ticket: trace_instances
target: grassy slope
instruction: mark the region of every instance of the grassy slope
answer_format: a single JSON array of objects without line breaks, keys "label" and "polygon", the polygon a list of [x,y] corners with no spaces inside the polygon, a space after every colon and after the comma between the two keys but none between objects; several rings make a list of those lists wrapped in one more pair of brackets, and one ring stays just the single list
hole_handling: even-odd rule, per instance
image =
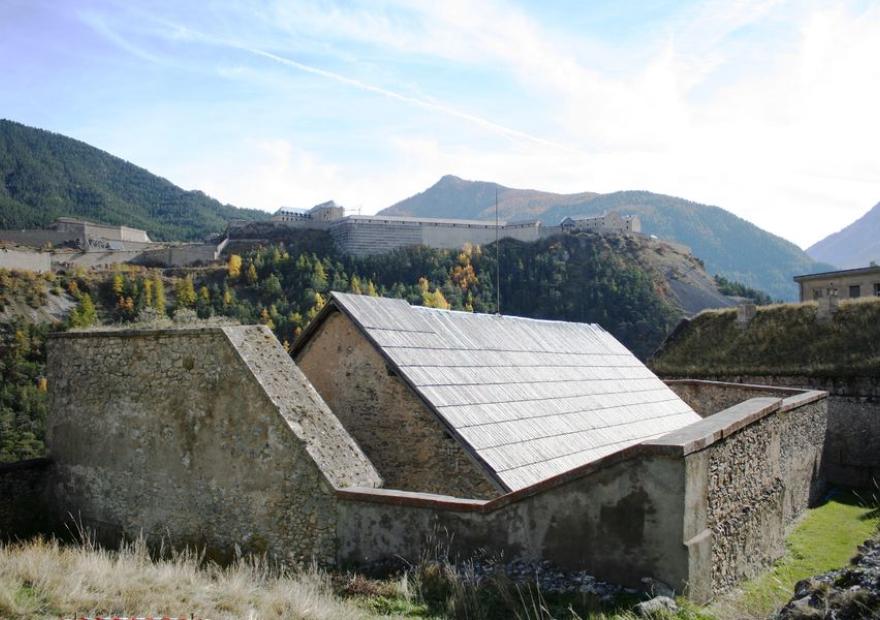
[{"label": "grassy slope", "polygon": [[874,500],[866,502],[856,495],[840,494],[819,507],[810,511],[786,539],[786,555],[768,572],[743,586],[740,590],[722,599],[709,608],[710,612],[720,618],[765,618],[792,598],[795,584],[802,579],[843,567],[856,552],[856,546],[877,533],[880,517]]},{"label": "grassy slope", "polygon": [[880,298],[865,298],[860,300],[841,302],[839,311],[829,323],[816,321],[816,303],[776,305],[758,308],[757,315],[745,330],[736,327],[736,310],[710,311],[701,313],[675,331],[652,361],[652,368],[660,374],[693,376],[751,374],[755,375],[782,374],[829,376],[841,377],[877,373],[880,369]]},{"label": "grassy slope", "polygon": [[126,161],[79,141],[61,135],[0,119],[0,228],[27,228],[45,226],[59,216],[75,216],[110,224],[121,224],[146,229],[155,240],[196,239],[224,231],[229,219],[263,219],[269,216],[264,212],[225,205],[198,191],[187,191]]}]

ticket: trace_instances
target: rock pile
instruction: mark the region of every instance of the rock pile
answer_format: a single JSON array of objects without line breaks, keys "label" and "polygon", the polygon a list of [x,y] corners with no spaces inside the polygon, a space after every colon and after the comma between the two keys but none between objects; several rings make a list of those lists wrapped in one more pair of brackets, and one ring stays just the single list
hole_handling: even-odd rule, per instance
[{"label": "rock pile", "polygon": [[816,620],[820,619],[835,620],[852,620],[868,618],[880,618],[880,536],[859,546],[859,553],[852,560],[850,566],[798,582],[795,587],[795,596],[777,615],[777,620]]}]

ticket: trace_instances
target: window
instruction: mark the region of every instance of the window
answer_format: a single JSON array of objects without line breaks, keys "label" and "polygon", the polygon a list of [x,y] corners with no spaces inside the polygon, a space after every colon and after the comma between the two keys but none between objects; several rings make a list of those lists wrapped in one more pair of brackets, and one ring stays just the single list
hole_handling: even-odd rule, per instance
[{"label": "window", "polygon": [[815,300],[821,299],[823,297],[823,293],[822,289],[814,289],[813,291],[813,295]]},{"label": "window", "polygon": [[873,287],[874,295],[875,296],[880,296],[880,283],[874,283]]},{"label": "window", "polygon": [[861,285],[851,285],[849,288],[849,298],[856,298],[860,297],[861,293]]}]

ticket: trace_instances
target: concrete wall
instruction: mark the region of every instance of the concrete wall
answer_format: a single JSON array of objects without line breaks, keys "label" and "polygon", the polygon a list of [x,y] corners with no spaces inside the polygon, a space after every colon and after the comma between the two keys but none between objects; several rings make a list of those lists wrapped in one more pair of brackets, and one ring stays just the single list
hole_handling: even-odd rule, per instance
[{"label": "concrete wall", "polygon": [[47,426],[47,447],[54,463],[49,494],[54,515],[73,514],[107,538],[144,534],[153,541],[163,538],[174,545],[204,545],[213,558],[228,559],[237,547],[289,563],[332,563],[335,557],[336,515],[333,488],[348,485],[379,486],[380,477],[266,327],[232,327],[147,331],[70,332],[49,337],[47,369],[50,388],[50,414]]},{"label": "concrete wall", "polygon": [[[736,376],[715,376],[703,381],[687,380],[683,383],[673,380],[667,381],[675,392],[699,412],[703,401],[710,402],[718,398],[714,394],[726,392],[727,388],[716,391],[710,388],[713,381],[743,383],[742,394],[759,393],[755,390],[770,390],[774,394],[781,394],[784,389],[812,389],[828,391],[828,417],[824,459],[825,474],[830,484],[875,490],[880,482],[880,377],[856,376],[847,377],[734,375]],[[695,398],[697,391],[702,395]]]},{"label": "concrete wall", "polygon": [[25,538],[49,531],[48,514],[45,501],[47,476],[50,465],[49,459],[35,459],[12,463],[0,464],[0,519],[0,541],[5,541]]},{"label": "concrete wall", "polygon": [[349,433],[353,436],[384,479],[387,488],[475,498],[493,497],[499,495],[499,489],[453,437],[446,430],[436,417],[399,377],[393,376],[383,357],[343,313],[336,312],[330,315],[296,358],[297,365],[321,395]]},{"label": "concrete wall", "polygon": [[454,499],[396,491],[351,489],[339,491],[339,561],[358,563],[396,556],[412,560],[420,558],[433,536],[447,540],[453,551],[464,557],[478,551],[501,554],[507,559],[547,560],[561,567],[583,569],[605,580],[637,586],[643,576],[658,579],[702,602],[763,569],[780,556],[786,526],[814,500],[822,486],[819,470],[826,410],[823,392],[806,392],[782,400],[767,397],[750,400],[670,434],[633,447],[534,486],[488,501]]},{"label": "concrete wall", "polygon": [[0,248],[0,268],[11,270],[41,272],[45,272],[51,270],[51,256],[49,253],[26,251],[9,248]]}]

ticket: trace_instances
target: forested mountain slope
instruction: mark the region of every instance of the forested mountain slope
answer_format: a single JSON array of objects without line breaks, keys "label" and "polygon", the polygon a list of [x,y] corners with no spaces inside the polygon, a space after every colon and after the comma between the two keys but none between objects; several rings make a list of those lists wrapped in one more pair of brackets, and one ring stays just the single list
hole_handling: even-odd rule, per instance
[{"label": "forested mountain slope", "polygon": [[688,245],[705,264],[707,271],[764,291],[777,299],[793,300],[797,293],[792,276],[831,268],[812,259],[794,244],[774,235],[723,209],[692,202],[679,198],[643,191],[626,191],[603,194],[588,193],[562,194],[509,188],[493,183],[463,180],[452,176],[445,176],[435,185],[380,212],[391,215],[493,219],[497,192],[500,217],[506,220],[536,218],[547,224],[558,224],[565,216],[589,216],[611,211],[638,215],[641,219],[643,232]]},{"label": "forested mountain slope", "polygon": [[185,191],[170,182],[126,161],[79,141],[61,135],[0,119],[0,228],[44,227],[59,216],[73,216],[110,224],[124,225],[145,229],[154,240],[198,239],[223,231],[230,219],[266,219],[268,213],[225,205],[199,191]]}]

